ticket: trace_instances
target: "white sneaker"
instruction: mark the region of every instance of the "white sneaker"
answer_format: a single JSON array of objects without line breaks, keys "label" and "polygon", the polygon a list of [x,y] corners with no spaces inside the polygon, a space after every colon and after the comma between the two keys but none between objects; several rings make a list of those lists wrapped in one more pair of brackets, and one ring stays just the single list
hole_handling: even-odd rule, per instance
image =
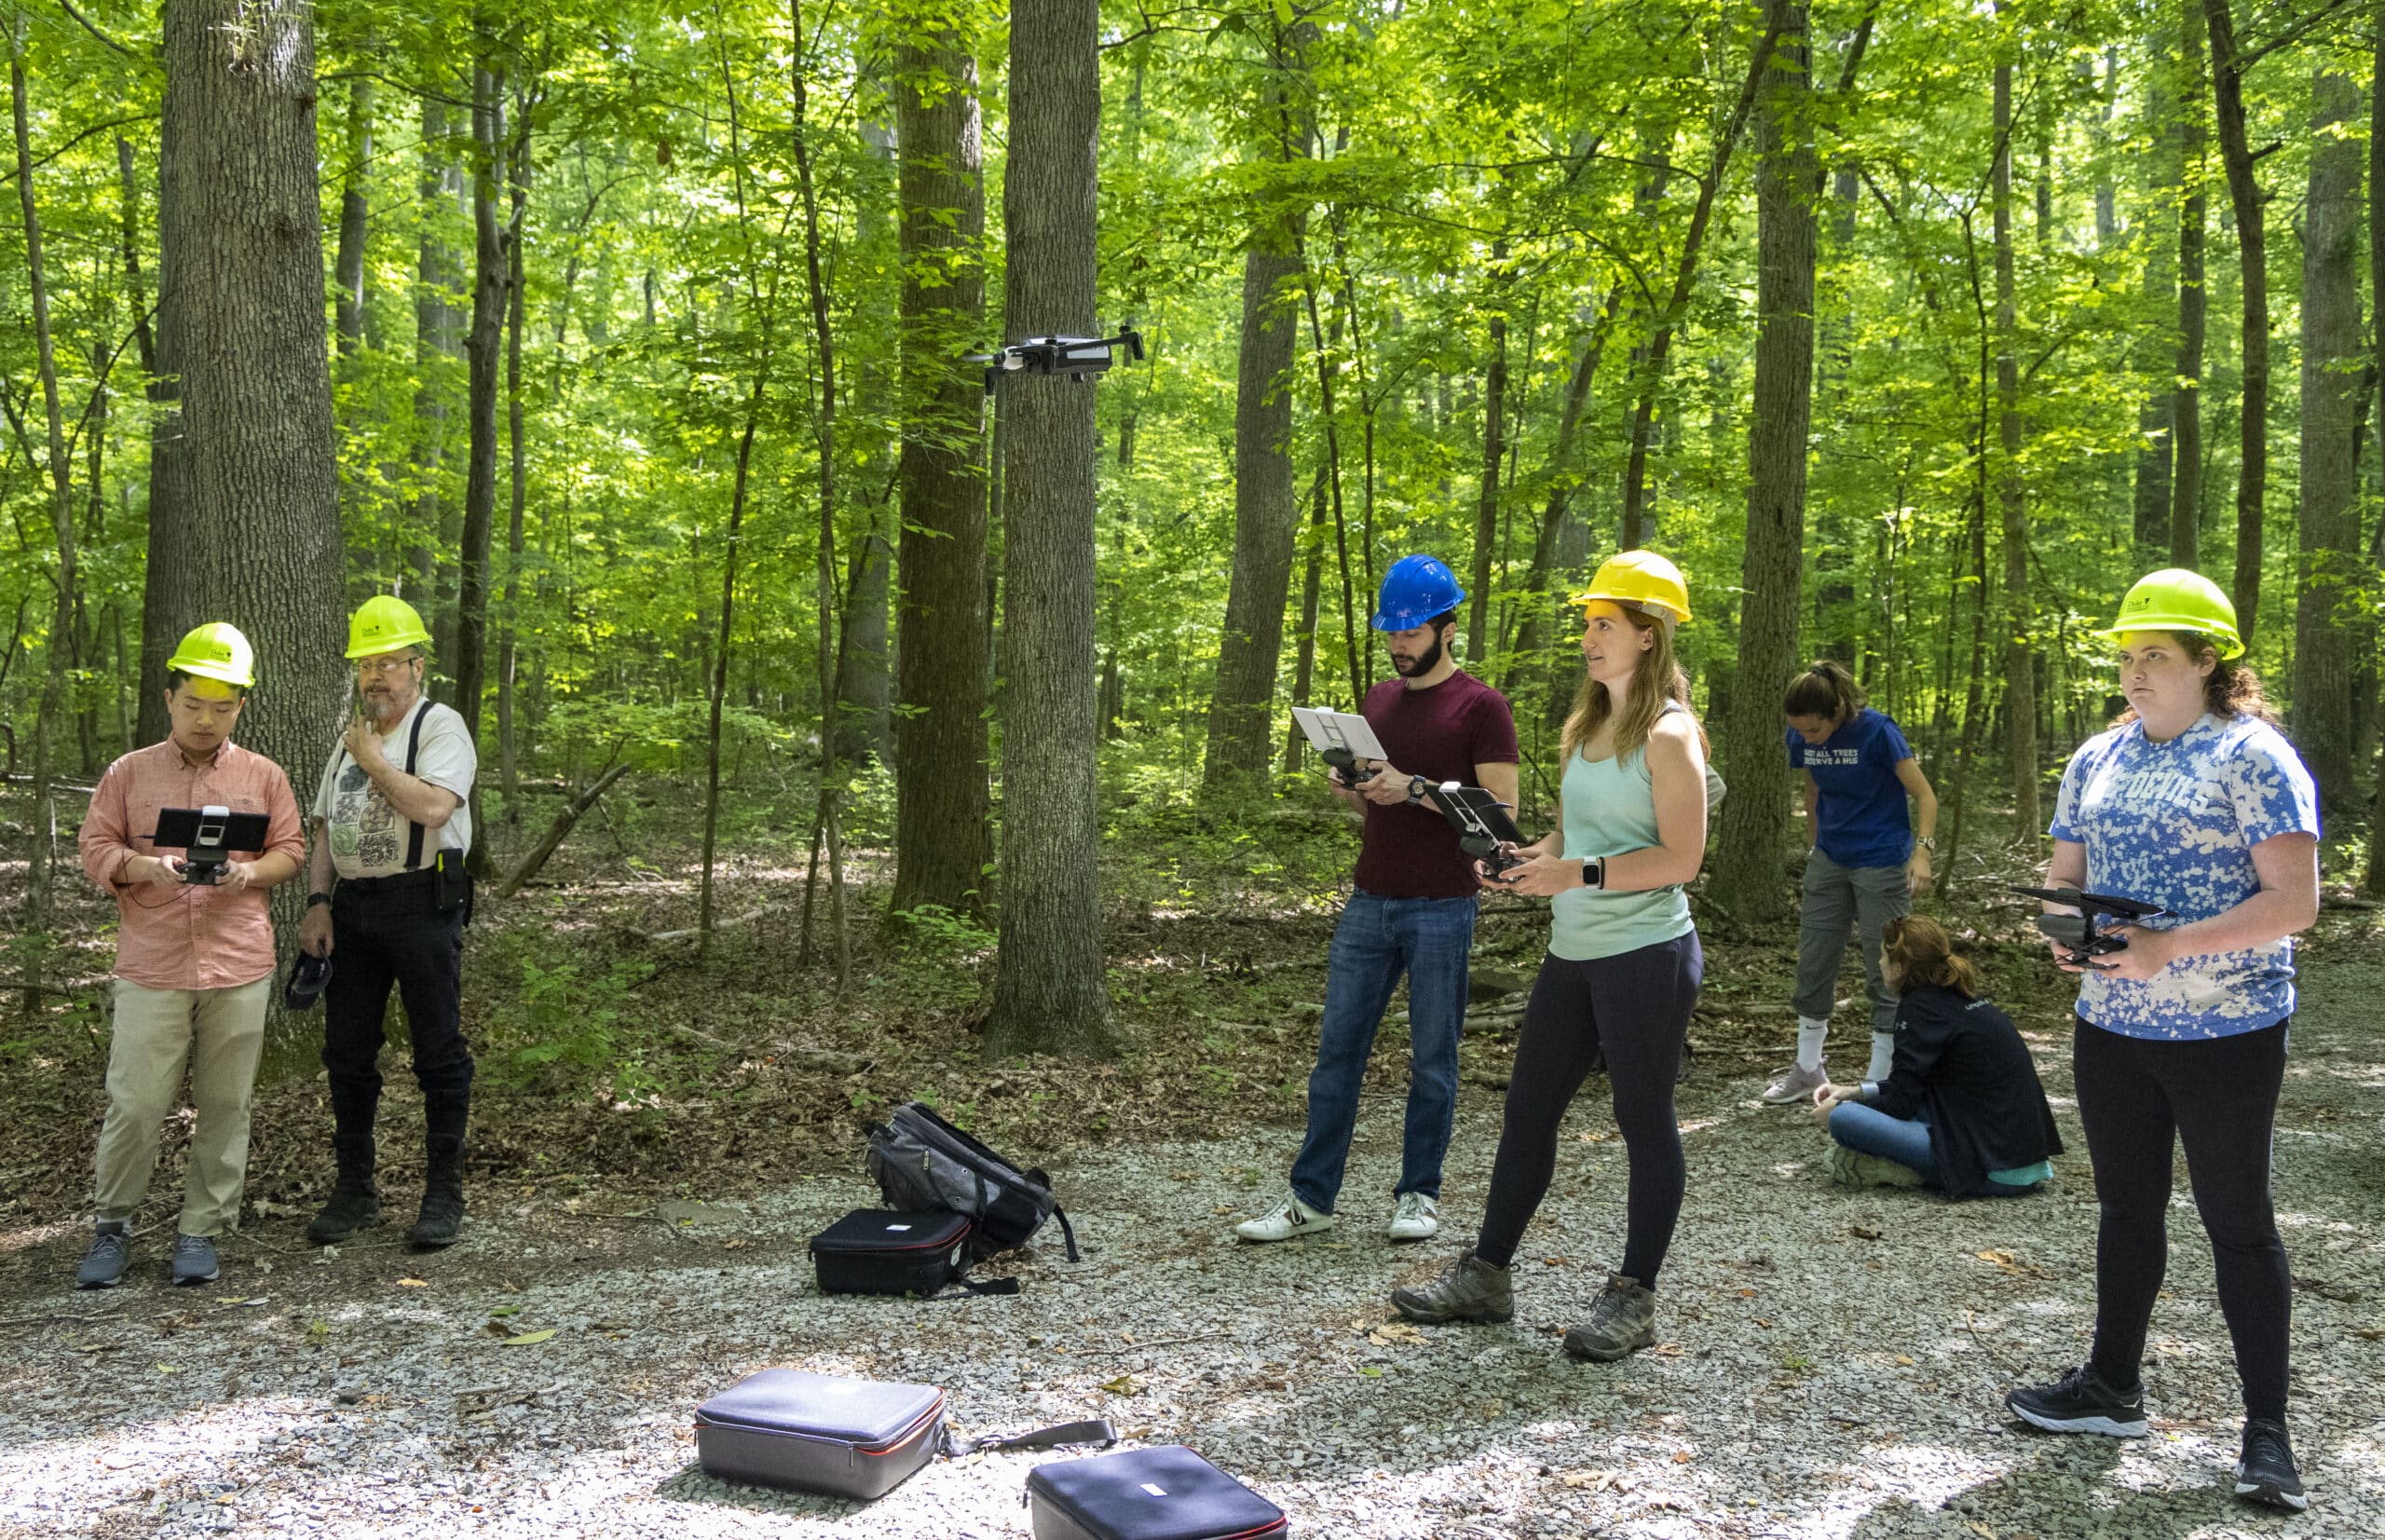
[{"label": "white sneaker", "polygon": [[1409,1192],[1398,1195],[1395,1214],[1388,1227],[1388,1237],[1395,1242],[1421,1241],[1434,1235],[1439,1227],[1436,1199],[1420,1192]]},{"label": "white sneaker", "polygon": [[1244,1221],[1234,1226],[1234,1233],[1244,1242],[1258,1243],[1276,1242],[1331,1230],[1336,1222],[1333,1214],[1313,1209],[1288,1192],[1281,1202],[1261,1217]]},{"label": "white sneaker", "polygon": [[1767,1104],[1781,1105],[1811,1100],[1813,1092],[1827,1082],[1826,1069],[1819,1066],[1809,1071],[1792,1064],[1778,1071],[1762,1095],[1762,1099]]}]

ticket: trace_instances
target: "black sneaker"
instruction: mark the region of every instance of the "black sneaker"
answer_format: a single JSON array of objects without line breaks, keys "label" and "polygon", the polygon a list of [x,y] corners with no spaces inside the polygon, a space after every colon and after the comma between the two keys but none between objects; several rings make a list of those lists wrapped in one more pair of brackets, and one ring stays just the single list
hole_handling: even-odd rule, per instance
[{"label": "black sneaker", "polygon": [[2292,1456],[2287,1431],[2282,1423],[2266,1420],[2248,1420],[2242,1437],[2241,1456],[2235,1467],[2235,1493],[2250,1502],[2295,1512],[2304,1511],[2309,1505]]},{"label": "black sneaker", "polygon": [[2081,1366],[2051,1385],[2016,1388],[2008,1394],[2005,1403],[2009,1410],[2030,1424],[2049,1432],[2094,1433],[2118,1438],[2143,1438],[2148,1426],[2141,1385],[2123,1394],[2106,1385],[2089,1367]]}]

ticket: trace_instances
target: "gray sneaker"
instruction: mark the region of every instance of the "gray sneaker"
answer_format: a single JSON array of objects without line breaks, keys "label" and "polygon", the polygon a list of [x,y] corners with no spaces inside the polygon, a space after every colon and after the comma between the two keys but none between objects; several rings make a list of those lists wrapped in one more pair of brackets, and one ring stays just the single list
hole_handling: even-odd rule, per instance
[{"label": "gray sneaker", "polygon": [[1491,1264],[1467,1250],[1452,1261],[1438,1277],[1425,1285],[1395,1288],[1391,1302],[1404,1317],[1422,1324],[1438,1324],[1459,1320],[1496,1324],[1508,1322],[1514,1317],[1510,1270]]},{"label": "gray sneaker", "polygon": [[1857,1152],[1846,1146],[1833,1143],[1829,1155],[1828,1168],[1833,1180],[1840,1186],[1858,1190],[1877,1187],[1919,1188],[1928,1185],[1922,1176],[1912,1168],[1882,1157]]},{"label": "gray sneaker", "polygon": [[78,1271],[75,1285],[80,1289],[113,1288],[121,1283],[129,1260],[129,1229],[128,1223],[101,1221],[97,1226],[94,1239]]},{"label": "gray sneaker", "polygon": [[1656,1298],[1653,1291],[1631,1279],[1611,1272],[1606,1286],[1593,1304],[1588,1319],[1567,1331],[1563,1343],[1566,1352],[1574,1358],[1611,1363],[1655,1343]]},{"label": "gray sneaker", "polygon": [[1828,1082],[1826,1068],[1819,1066],[1808,1071],[1793,1063],[1777,1070],[1762,1094],[1762,1100],[1768,1105],[1789,1105],[1811,1101],[1813,1091]]},{"label": "gray sneaker", "polygon": [[171,1259],[171,1283],[184,1286],[216,1281],[220,1271],[215,1249],[210,1237],[178,1233],[175,1239]]}]

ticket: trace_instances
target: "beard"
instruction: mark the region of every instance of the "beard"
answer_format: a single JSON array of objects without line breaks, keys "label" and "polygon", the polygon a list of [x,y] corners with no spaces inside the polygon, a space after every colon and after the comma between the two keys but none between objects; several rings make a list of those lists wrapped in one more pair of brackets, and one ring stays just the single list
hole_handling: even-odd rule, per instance
[{"label": "beard", "polygon": [[1396,673],[1403,677],[1430,672],[1437,667],[1443,656],[1441,637],[1437,634],[1426,650],[1414,659],[1404,661],[1395,654],[1392,660]]}]

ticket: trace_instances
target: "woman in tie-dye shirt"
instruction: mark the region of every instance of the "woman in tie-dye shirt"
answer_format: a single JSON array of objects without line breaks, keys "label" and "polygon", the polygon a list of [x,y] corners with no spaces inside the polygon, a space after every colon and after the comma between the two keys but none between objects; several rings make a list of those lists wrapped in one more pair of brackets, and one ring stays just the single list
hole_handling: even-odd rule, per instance
[{"label": "woman in tie-dye shirt", "polygon": [[2316,790],[2296,750],[2273,723],[2254,674],[2231,661],[2244,651],[2228,598],[2200,575],[2178,569],[2151,574],[2133,588],[2111,632],[2129,712],[2071,757],[2053,818],[2050,883],[2160,905],[2174,917],[2123,928],[2128,946],[2083,968],[2074,1045],[2075,1090],[2093,1166],[2100,1214],[2095,1332],[2090,1361],[2054,1384],[2013,1390],[2007,1406],[2046,1430],[2142,1437],[2147,1428],[2139,1362],[2164,1274],[2174,1144],[2183,1141],[2196,1206],[2214,1249],[2218,1298],[2233,1342],[2248,1415],[2234,1485],[2240,1496],[2295,1510],[2306,1506],[2284,1425],[2291,1284],[2270,1200],[2270,1139],[2295,1000],[2291,937],[2314,920],[2318,906]]}]

